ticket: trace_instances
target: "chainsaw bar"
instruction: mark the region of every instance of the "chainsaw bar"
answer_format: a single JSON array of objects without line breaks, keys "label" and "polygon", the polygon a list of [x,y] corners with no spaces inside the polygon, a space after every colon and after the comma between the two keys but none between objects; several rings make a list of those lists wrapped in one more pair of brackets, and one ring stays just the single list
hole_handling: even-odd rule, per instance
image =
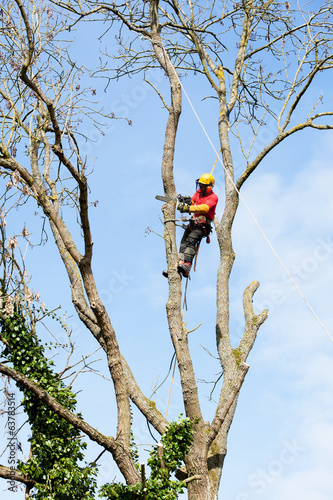
[{"label": "chainsaw bar", "polygon": [[155,198],[156,199],[167,203],[172,202],[176,202],[177,200],[177,198],[168,197],[164,196],[156,195]]}]

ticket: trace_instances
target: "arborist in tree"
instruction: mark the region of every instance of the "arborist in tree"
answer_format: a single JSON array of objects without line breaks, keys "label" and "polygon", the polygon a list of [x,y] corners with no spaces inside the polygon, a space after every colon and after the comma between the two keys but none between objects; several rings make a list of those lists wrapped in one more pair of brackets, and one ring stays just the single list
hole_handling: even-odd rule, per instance
[{"label": "arborist in tree", "polygon": [[[182,238],[179,250],[179,255],[178,272],[185,277],[188,277],[198,247],[203,237],[208,237],[212,229],[211,225],[214,218],[216,208],[218,201],[217,195],[212,191],[215,183],[214,175],[206,173],[196,180],[196,193],[191,197],[178,196],[177,209],[182,213],[191,213],[191,218]],[[164,276],[168,277],[168,271],[163,271]]]}]

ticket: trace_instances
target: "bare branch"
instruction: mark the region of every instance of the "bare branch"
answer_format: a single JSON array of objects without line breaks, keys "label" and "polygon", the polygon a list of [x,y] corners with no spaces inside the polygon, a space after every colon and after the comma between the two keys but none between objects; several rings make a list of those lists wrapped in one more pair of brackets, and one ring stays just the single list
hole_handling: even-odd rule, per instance
[{"label": "bare branch", "polygon": [[238,396],[241,387],[247,372],[249,368],[249,364],[241,363],[238,370],[237,377],[232,383],[231,389],[229,393],[226,401],[220,401],[212,423],[211,423],[207,439],[207,443],[208,449],[220,430],[226,416],[228,412]]}]

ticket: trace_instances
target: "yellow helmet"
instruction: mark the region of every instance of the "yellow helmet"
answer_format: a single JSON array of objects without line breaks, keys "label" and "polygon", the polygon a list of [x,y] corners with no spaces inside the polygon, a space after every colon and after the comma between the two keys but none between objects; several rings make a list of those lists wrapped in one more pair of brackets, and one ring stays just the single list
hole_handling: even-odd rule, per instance
[{"label": "yellow helmet", "polygon": [[[215,183],[215,179],[213,175],[208,173],[204,173],[200,178],[196,180],[197,188],[197,189],[201,188],[199,189],[205,194],[207,194],[212,191],[212,189]],[[203,190],[201,187],[202,184]]]}]

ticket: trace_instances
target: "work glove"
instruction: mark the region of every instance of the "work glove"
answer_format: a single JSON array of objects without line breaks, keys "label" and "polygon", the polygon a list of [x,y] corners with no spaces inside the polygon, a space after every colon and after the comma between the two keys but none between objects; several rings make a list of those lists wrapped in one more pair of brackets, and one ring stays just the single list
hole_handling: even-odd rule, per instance
[{"label": "work glove", "polygon": [[190,205],[192,204],[192,198],[189,196],[184,196],[180,194],[178,196],[178,202],[180,203],[184,203]]},{"label": "work glove", "polygon": [[188,204],[184,203],[179,203],[177,209],[178,207],[178,210],[182,213],[184,213],[189,212],[190,206]]}]

